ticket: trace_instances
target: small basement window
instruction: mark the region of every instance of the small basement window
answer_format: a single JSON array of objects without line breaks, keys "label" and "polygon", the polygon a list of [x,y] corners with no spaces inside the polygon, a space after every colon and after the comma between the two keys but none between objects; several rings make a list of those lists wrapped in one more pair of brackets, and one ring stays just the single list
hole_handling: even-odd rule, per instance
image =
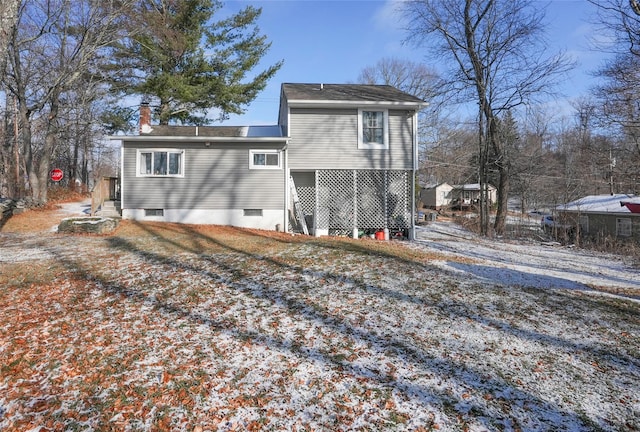
[{"label": "small basement window", "polygon": [[163,209],[145,209],[145,216],[164,216],[164,212]]},{"label": "small basement window", "polygon": [[259,217],[263,216],[263,212],[262,209],[244,209],[244,216],[255,216]]}]

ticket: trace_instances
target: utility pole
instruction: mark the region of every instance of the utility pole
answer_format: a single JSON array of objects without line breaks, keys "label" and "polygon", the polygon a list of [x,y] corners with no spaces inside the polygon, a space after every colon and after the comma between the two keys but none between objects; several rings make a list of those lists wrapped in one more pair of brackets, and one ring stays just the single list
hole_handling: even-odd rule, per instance
[{"label": "utility pole", "polygon": [[612,155],[612,151],[610,148],[610,153],[609,158],[610,162],[609,167],[609,179],[610,195],[614,196],[614,169],[616,165],[616,160]]}]

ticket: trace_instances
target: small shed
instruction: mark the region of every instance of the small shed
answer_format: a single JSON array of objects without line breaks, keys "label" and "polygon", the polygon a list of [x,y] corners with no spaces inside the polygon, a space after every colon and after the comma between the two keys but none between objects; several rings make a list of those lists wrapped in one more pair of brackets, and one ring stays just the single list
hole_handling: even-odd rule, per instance
[{"label": "small shed", "polygon": [[640,241],[640,213],[634,213],[628,209],[627,203],[635,203],[640,204],[640,197],[632,195],[620,194],[612,195],[590,195],[556,207],[556,211],[561,218],[580,227],[580,236],[595,239],[608,237],[623,240],[631,240]]},{"label": "small shed", "polygon": [[445,181],[444,183],[436,184],[425,187],[420,191],[420,201],[423,207],[437,210],[450,205],[452,200],[452,193],[453,187],[447,183]]}]

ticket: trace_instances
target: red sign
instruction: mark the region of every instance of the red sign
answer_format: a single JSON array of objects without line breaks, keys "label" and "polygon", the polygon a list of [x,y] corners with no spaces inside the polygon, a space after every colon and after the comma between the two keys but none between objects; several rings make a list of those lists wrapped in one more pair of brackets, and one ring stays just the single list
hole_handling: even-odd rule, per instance
[{"label": "red sign", "polygon": [[55,168],[57,169],[53,169],[50,174],[51,180],[57,182],[61,180],[64,176],[63,170]]}]

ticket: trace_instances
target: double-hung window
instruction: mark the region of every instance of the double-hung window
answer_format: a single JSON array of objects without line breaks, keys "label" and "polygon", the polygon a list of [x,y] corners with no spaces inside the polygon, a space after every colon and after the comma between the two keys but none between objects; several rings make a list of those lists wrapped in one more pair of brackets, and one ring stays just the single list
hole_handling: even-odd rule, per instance
[{"label": "double-hung window", "polygon": [[358,149],[389,149],[388,110],[358,109]]},{"label": "double-hung window", "polygon": [[279,150],[249,150],[249,169],[281,169],[281,159]]},{"label": "double-hung window", "polygon": [[137,176],[175,176],[180,177],[184,175],[184,150],[138,150],[138,163]]}]

